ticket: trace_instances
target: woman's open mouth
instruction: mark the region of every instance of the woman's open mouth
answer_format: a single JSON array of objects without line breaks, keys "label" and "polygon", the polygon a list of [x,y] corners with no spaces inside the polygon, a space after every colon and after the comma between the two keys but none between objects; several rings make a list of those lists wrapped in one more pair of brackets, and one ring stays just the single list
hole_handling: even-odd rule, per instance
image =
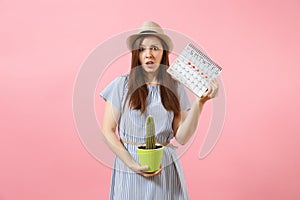
[{"label": "woman's open mouth", "polygon": [[153,61],[149,61],[145,63],[148,65],[149,64],[154,64],[154,62]]},{"label": "woman's open mouth", "polygon": [[155,67],[155,63],[152,61],[148,61],[147,63],[146,61],[146,66],[150,68],[151,68]]}]

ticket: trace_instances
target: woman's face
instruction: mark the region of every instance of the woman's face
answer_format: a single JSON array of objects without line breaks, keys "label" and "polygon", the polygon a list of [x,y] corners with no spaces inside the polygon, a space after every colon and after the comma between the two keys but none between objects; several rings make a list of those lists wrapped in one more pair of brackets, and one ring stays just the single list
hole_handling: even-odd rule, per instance
[{"label": "woman's face", "polygon": [[162,59],[163,53],[163,47],[160,41],[161,40],[154,36],[146,36],[142,41],[139,47],[139,60],[145,72],[152,73],[156,72],[160,65]]}]

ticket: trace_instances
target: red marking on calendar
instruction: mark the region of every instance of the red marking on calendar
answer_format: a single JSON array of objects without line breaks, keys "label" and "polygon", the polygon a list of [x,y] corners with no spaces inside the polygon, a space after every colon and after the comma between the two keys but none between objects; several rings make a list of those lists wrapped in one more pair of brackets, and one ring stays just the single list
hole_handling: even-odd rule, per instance
[{"label": "red marking on calendar", "polygon": [[[207,84],[211,77],[216,75],[218,76],[222,69],[214,64],[210,59],[206,60],[206,56],[199,50],[195,47],[187,45],[179,55],[176,59],[175,65],[172,64],[167,72],[171,73],[173,77],[183,84],[198,96],[201,97],[203,94],[206,88],[205,84]],[[215,68],[210,68],[211,65],[217,68],[217,72],[215,75]],[[203,72],[207,70],[207,73]],[[173,68],[172,71],[170,68]]]}]

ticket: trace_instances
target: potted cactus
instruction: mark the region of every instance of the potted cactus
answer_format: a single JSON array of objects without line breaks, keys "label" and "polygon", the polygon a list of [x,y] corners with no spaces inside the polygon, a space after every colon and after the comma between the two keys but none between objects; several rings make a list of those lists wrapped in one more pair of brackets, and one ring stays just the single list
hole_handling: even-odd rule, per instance
[{"label": "potted cactus", "polygon": [[153,116],[149,115],[146,120],[146,144],[137,147],[137,151],[140,163],[142,166],[146,165],[150,168],[144,172],[150,173],[154,173],[160,169],[161,168],[161,164],[163,152],[163,146],[159,144],[156,143],[155,130],[155,126]]}]

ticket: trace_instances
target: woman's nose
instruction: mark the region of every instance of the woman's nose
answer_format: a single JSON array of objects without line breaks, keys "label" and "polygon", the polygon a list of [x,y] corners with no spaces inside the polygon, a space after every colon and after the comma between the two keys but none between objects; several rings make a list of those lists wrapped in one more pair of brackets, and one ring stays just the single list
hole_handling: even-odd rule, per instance
[{"label": "woman's nose", "polygon": [[148,47],[145,51],[146,58],[151,57],[153,57],[152,50],[149,48]]}]

